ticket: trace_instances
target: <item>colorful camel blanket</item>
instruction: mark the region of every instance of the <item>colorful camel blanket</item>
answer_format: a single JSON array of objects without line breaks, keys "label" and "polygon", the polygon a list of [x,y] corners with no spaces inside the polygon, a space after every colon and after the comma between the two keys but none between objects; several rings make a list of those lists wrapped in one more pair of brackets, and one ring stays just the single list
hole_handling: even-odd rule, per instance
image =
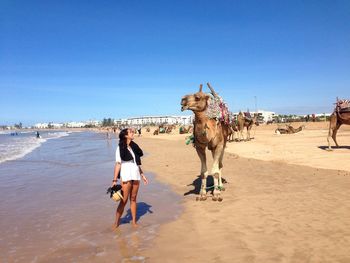
[{"label": "colorful camel blanket", "polygon": [[208,101],[208,106],[207,111],[206,113],[208,118],[217,120],[225,123],[226,124],[231,124],[234,120],[232,112],[230,112],[228,107],[227,105],[220,96],[215,97],[211,94],[208,95],[210,95],[210,99]]},{"label": "colorful camel blanket", "polygon": [[350,100],[342,99],[341,100],[337,100],[336,105],[336,106],[335,110],[338,111],[349,111],[350,109]]}]

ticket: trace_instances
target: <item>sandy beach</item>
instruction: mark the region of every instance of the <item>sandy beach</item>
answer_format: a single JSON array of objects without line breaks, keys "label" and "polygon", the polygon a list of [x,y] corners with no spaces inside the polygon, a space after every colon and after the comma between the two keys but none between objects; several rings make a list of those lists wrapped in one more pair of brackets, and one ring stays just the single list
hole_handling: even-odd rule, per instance
[{"label": "sandy beach", "polygon": [[[205,201],[196,201],[200,185],[199,173],[200,161],[192,145],[185,145],[187,134],[181,136],[176,130],[171,134],[154,135],[143,130],[142,136],[134,139],[144,149],[143,167],[150,180],[150,185],[141,187],[138,203],[139,228],[135,230],[130,225],[130,211],[125,212],[120,228],[116,232],[111,229],[115,206],[104,193],[112,177],[117,134],[107,137],[105,131],[72,133],[65,137],[49,140],[22,158],[2,163],[0,167],[1,178],[0,229],[2,233],[0,251],[4,262],[258,262],[350,262],[350,228],[350,166],[350,128],[342,127],[338,134],[338,141],[342,147],[326,152],[327,123],[309,123],[304,131],[291,135],[274,135],[275,125],[263,125],[252,129],[254,139],[248,142],[228,142],[224,159],[223,177],[227,182],[222,202],[213,202],[210,197]],[[213,163],[208,153],[208,168]],[[209,176],[208,185],[213,183]]]},{"label": "sandy beach", "polygon": [[349,127],[342,127],[338,134],[338,142],[344,146],[331,152],[325,151],[328,123],[309,123],[306,130],[294,135],[274,135],[275,126],[261,126],[253,129],[254,140],[247,142],[233,142],[228,145],[224,159],[223,177],[227,180],[223,203],[214,202],[210,199],[203,202],[194,200],[198,193],[200,181],[198,177],[199,173],[200,163],[194,148],[190,145],[185,145],[185,135],[164,135],[154,136],[147,134],[137,140],[150,155],[144,160],[144,168],[155,173],[159,180],[167,184],[184,198],[184,211],[178,220],[162,226],[151,249],[146,251],[147,262],[350,262],[350,203],[349,199],[350,191],[350,132]]}]

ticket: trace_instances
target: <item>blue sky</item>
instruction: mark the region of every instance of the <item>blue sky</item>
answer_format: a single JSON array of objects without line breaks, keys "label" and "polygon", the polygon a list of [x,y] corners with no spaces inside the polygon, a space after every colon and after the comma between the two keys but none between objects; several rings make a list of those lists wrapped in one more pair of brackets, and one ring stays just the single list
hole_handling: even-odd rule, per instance
[{"label": "blue sky", "polygon": [[250,109],[254,111],[256,95],[258,109],[272,110],[282,114],[303,114],[318,112],[331,112],[336,96],[350,98],[350,1],[133,1],[29,1],[1,0],[0,7],[0,123],[12,123],[21,121],[28,124],[41,121],[61,121],[99,119],[106,117],[119,118],[143,115],[170,114],[181,114],[179,102],[182,96],[197,91],[200,83],[205,84],[208,80],[234,111]]}]

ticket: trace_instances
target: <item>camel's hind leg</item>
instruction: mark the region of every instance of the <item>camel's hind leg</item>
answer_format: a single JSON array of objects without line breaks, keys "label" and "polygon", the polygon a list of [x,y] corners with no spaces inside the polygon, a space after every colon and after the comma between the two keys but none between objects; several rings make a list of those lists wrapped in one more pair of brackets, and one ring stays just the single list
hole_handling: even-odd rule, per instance
[{"label": "camel's hind leg", "polygon": [[[224,154],[224,152],[223,150],[220,156],[219,163],[219,176],[218,180],[219,190],[222,191],[225,191],[225,189],[223,185],[222,178],[222,172],[223,164],[222,162]],[[222,201],[224,199],[221,196],[221,191],[218,197],[218,201]]]},{"label": "camel's hind leg", "polygon": [[200,199],[202,201],[207,199],[207,194],[206,189],[208,172],[207,170],[206,159],[205,146],[203,147],[196,145],[196,150],[201,162],[201,182],[200,197],[199,201]]},{"label": "camel's hind leg", "polygon": [[336,139],[337,132],[341,125],[342,124],[337,123],[336,127],[335,128],[334,130],[333,128],[333,132],[332,137],[337,147],[339,147],[339,146]]},{"label": "camel's hind leg", "polygon": [[247,129],[247,141],[250,141],[251,140],[250,133],[252,126],[248,126]]},{"label": "camel's hind leg", "polygon": [[330,121],[328,137],[327,138],[328,146],[328,150],[332,150],[330,143],[330,137],[332,137],[332,138],[338,148],[339,146],[336,140],[336,135],[338,130],[341,125],[342,124],[337,123],[337,116],[333,113],[330,117]]}]

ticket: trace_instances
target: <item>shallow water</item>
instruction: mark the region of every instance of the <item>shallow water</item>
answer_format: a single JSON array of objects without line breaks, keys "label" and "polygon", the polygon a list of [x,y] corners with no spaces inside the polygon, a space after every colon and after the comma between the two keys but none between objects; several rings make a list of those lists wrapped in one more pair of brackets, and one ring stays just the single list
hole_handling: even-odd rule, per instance
[{"label": "shallow water", "polygon": [[143,251],[150,245],[150,241],[155,237],[158,227],[164,223],[175,219],[179,214],[181,209],[179,196],[174,193],[167,187],[157,182],[152,174],[147,174],[150,184],[146,186],[141,185],[138,201],[138,215],[140,227],[133,229],[129,223],[131,219],[128,204],[122,220],[122,224],[117,231],[111,230],[117,203],[113,202],[106,193],[106,189],[110,186],[113,175],[114,161],[114,154],[116,146],[116,140],[107,140],[104,134],[87,133],[73,133],[68,136],[48,141],[23,158],[12,161],[8,161],[0,164],[0,254],[1,262],[139,262],[144,262]]}]

